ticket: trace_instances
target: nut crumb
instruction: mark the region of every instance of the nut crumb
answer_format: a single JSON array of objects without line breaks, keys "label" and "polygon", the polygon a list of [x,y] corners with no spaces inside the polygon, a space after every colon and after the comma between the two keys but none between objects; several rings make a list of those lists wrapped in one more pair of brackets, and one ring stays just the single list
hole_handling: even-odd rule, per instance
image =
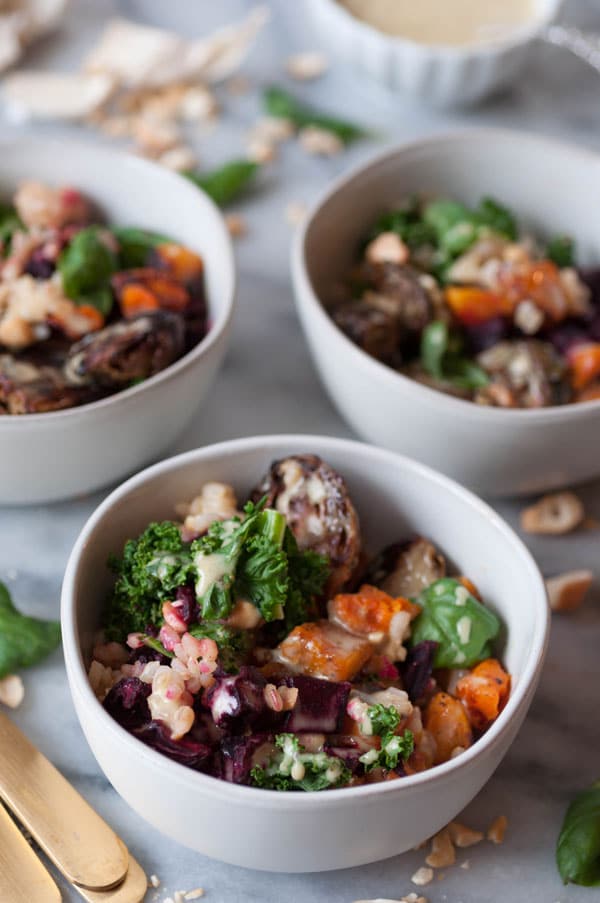
[{"label": "nut crumb", "polygon": [[14,709],[20,706],[23,701],[25,693],[23,682],[19,675],[9,674],[0,680],[0,702],[9,707]]},{"label": "nut crumb", "polygon": [[454,864],[456,858],[455,851],[448,828],[445,828],[432,838],[432,848],[431,852],[426,858],[426,864],[434,868],[443,868]]},{"label": "nut crumb", "polygon": [[465,860],[460,864],[460,868],[465,870],[469,870],[470,868],[470,860]]},{"label": "nut crumb", "polygon": [[265,116],[258,119],[253,126],[249,134],[250,139],[260,139],[274,144],[282,142],[288,139],[293,135],[295,130],[293,124],[290,119],[275,117]]},{"label": "nut crumb", "polygon": [[198,887],[187,892],[184,899],[187,901],[197,900],[204,896],[204,888]]},{"label": "nut crumb", "polygon": [[152,874],[149,879],[149,885],[153,887],[154,888],[158,888],[161,884],[160,880],[157,875],[153,874]]},{"label": "nut crumb", "polygon": [[225,216],[225,223],[231,237],[236,238],[240,238],[246,235],[248,230],[246,220],[240,214],[230,213]]},{"label": "nut crumb", "polygon": [[300,130],[299,135],[299,140],[302,147],[309,154],[325,156],[334,156],[340,153],[343,149],[343,143],[337,135],[329,130],[314,126],[308,126]]},{"label": "nut crumb", "polygon": [[582,604],[586,594],[593,581],[593,575],[591,571],[582,569],[563,573],[547,579],[546,584],[550,606],[553,611],[572,611],[578,609]]},{"label": "nut crumb", "polygon": [[413,875],[411,878],[411,882],[418,886],[424,886],[428,884],[433,880],[434,874],[433,869],[429,867],[420,867]]},{"label": "nut crumb", "polygon": [[285,207],[285,216],[286,220],[290,225],[297,226],[303,222],[307,214],[307,206],[302,202],[292,201]]},{"label": "nut crumb", "polygon": [[484,837],[483,832],[472,829],[455,821],[448,824],[448,829],[452,840],[455,845],[460,848],[466,848],[474,845],[482,841]]},{"label": "nut crumb", "polygon": [[328,68],[328,62],[324,54],[314,51],[293,54],[288,58],[286,64],[286,72],[293,78],[297,80],[312,80],[317,78],[324,74]]},{"label": "nut crumb", "polygon": [[487,839],[495,844],[503,844],[505,833],[508,825],[508,821],[506,816],[500,815],[492,822],[487,831]]},{"label": "nut crumb", "polygon": [[262,164],[271,162],[275,159],[276,153],[276,147],[271,141],[258,137],[252,137],[249,141],[246,147],[246,152],[249,159],[255,163]]},{"label": "nut crumb", "polygon": [[177,172],[181,172],[198,167],[198,158],[194,151],[188,146],[182,144],[169,149],[158,157],[157,162],[169,169]]},{"label": "nut crumb", "polygon": [[543,496],[539,501],[523,510],[521,514],[521,527],[526,532],[536,534],[563,535],[572,531],[584,521],[585,511],[582,503],[576,495],[568,490]]},{"label": "nut crumb", "polygon": [[389,263],[400,265],[407,263],[410,255],[408,247],[396,233],[392,232],[382,232],[366,246],[365,255],[368,262],[376,264],[381,263]]}]

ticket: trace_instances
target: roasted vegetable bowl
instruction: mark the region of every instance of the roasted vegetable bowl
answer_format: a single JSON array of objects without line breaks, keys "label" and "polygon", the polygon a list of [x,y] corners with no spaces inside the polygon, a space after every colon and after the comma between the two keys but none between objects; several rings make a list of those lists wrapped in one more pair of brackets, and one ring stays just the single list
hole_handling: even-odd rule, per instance
[{"label": "roasted vegetable bowl", "polygon": [[174,441],[207,392],[226,349],[233,303],[234,269],[230,240],[219,210],[195,185],[146,161],[83,145],[3,141],[0,198],[17,203],[3,214],[0,295],[0,435],[5,467],[12,477],[0,488],[0,502],[16,504],[54,500],[99,488],[150,461]]},{"label": "roasted vegetable bowl", "polygon": [[[275,437],[234,441],[169,460],[132,479],[104,503],[85,528],[73,552],[64,582],[62,617],[68,673],[76,709],[94,753],[116,788],[144,817],[173,837],[207,854],[250,867],[299,871],[335,868],[392,855],[419,842],[454,817],[491,774],[516,733],[537,683],[545,642],[547,611],[542,581],[526,551],[503,523],[466,491],[414,463],[357,443],[314,437]],[[370,800],[361,829],[351,823],[349,806]],[[211,819],[211,832],[190,831],[198,807]],[[271,836],[269,850],[254,833]],[[323,820],[318,839],[310,825]],[[484,560],[493,547],[494,563]]]}]

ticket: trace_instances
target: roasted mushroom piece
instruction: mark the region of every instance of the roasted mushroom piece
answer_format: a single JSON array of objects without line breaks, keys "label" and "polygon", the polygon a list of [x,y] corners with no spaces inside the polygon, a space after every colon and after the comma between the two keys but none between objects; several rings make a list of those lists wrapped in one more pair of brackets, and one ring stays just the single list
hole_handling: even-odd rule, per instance
[{"label": "roasted mushroom piece", "polygon": [[181,316],[165,311],[155,311],[124,321],[120,321],[87,336],[71,348],[65,364],[65,374],[69,383],[76,386],[93,385],[104,388],[122,387],[135,381],[145,379],[164,369],[182,354],[184,346],[184,328]]},{"label": "roasted mushroom piece", "polygon": [[294,455],[274,462],[266,476],[251,494],[252,501],[257,502],[266,495],[268,506],[274,507],[285,516],[301,550],[311,549],[329,558],[331,570],[325,592],[331,597],[350,579],[358,566],[361,548],[361,540],[358,516],[350,498],[344,479],[316,455]]},{"label": "roasted mushroom piece", "polygon": [[0,359],[0,414],[18,414],[41,413],[60,410],[94,400],[94,391],[88,387],[79,387],[68,385],[61,370],[52,366],[37,366],[32,362],[19,360],[8,354],[1,354]]},{"label": "roasted mushroom piece", "polygon": [[360,268],[359,279],[373,291],[365,293],[365,299],[372,305],[394,317],[403,336],[407,334],[420,333],[434,317],[432,301],[419,273],[411,266],[388,263],[365,263]]},{"label": "roasted mushroom piece", "polygon": [[333,320],[342,331],[357,345],[370,355],[381,361],[391,361],[398,347],[400,331],[393,315],[380,310],[365,301],[359,300],[345,302],[332,310]]},{"label": "roasted mushroom piece", "polygon": [[385,548],[372,562],[363,578],[363,582],[369,583],[382,589],[391,596],[409,598],[417,595],[435,581],[446,575],[446,563],[444,557],[439,553],[431,542],[421,536],[402,542],[393,544]]}]

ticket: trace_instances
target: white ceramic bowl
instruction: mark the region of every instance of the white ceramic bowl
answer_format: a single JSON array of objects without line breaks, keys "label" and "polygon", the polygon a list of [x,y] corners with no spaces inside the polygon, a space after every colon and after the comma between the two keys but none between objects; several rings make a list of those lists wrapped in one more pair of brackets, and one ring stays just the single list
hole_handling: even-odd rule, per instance
[{"label": "white ceramic bowl", "polygon": [[335,405],[360,436],[369,441],[409,455],[444,472],[481,493],[499,496],[526,494],[584,481],[600,474],[600,401],[531,410],[509,410],[475,405],[421,385],[372,358],[353,344],[331,320],[320,299],[330,299],[332,287],[344,279],[365,234],[380,213],[408,195],[425,191],[475,204],[483,195],[491,195],[510,207],[525,226],[542,234],[566,233],[575,237],[579,262],[587,266],[600,263],[600,233],[596,225],[600,203],[600,155],[539,136],[485,128],[428,138],[393,149],[340,179],[322,198],[296,236],[292,254],[292,269],[297,309],[319,373]]},{"label": "white ceramic bowl", "polygon": [[0,142],[0,197],[11,197],[18,183],[27,179],[77,187],[98,203],[109,222],[140,227],[166,234],[201,253],[205,263],[210,329],[206,337],[186,355],[160,373],[134,387],[89,404],[57,412],[0,417],[0,459],[5,478],[0,481],[0,504],[17,504],[46,502],[88,492],[110,483],[157,458],[176,439],[207,392],[226,351],[233,305],[235,278],[232,245],[221,214],[209,198],[187,180],[140,158],[73,142],[20,139]]},{"label": "white ceramic bowl", "polygon": [[[358,865],[399,854],[430,836],[454,817],[476,794],[493,773],[515,737],[533,697],[542,666],[549,620],[543,581],[528,551],[503,520],[481,501],[450,480],[408,459],[360,443],[315,436],[269,436],[231,441],[183,454],[147,469],[114,491],[98,508],[83,529],[70,556],[63,585],[61,618],[67,673],[78,718],[99,765],[121,796],[146,820],[172,838],[207,855],[241,866],[274,871],[319,871]],[[143,745],[119,726],[95,699],[86,675],[93,635],[100,622],[100,612],[112,581],[105,562],[110,552],[119,552],[127,538],[137,534],[152,520],[173,517],[173,503],[193,496],[205,480],[221,479],[233,483],[242,499],[276,458],[302,451],[319,454],[344,476],[360,515],[367,546],[372,551],[413,531],[429,536],[463,573],[468,574],[504,621],[507,636],[502,655],[513,677],[512,693],[505,709],[483,738],[462,755],[430,771],[391,782],[313,794],[281,793],[230,784],[185,768]]]},{"label": "white ceramic bowl", "polygon": [[[474,103],[518,78],[527,59],[532,43],[557,15],[563,0],[537,0],[538,14],[528,24],[515,30],[510,36],[491,42],[461,46],[429,45],[385,34],[356,17],[335,0],[307,0],[320,38],[333,53],[384,84],[388,88],[439,107],[449,107]],[[446,1],[447,15],[452,16],[451,3]]]}]

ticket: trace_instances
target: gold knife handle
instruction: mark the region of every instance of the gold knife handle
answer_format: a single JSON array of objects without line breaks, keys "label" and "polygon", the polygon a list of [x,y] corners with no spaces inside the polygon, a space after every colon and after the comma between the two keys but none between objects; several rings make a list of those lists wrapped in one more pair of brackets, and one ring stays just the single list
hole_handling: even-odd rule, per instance
[{"label": "gold knife handle", "polygon": [[128,869],[128,854],[113,831],[60,773],[5,715],[0,712],[0,796],[31,833],[49,858],[72,883],[99,890],[111,887],[122,881]]},{"label": "gold knife handle", "polygon": [[61,893],[51,876],[0,802],[0,899],[5,903],[32,903],[32,901],[44,901],[44,903],[61,903]]}]

